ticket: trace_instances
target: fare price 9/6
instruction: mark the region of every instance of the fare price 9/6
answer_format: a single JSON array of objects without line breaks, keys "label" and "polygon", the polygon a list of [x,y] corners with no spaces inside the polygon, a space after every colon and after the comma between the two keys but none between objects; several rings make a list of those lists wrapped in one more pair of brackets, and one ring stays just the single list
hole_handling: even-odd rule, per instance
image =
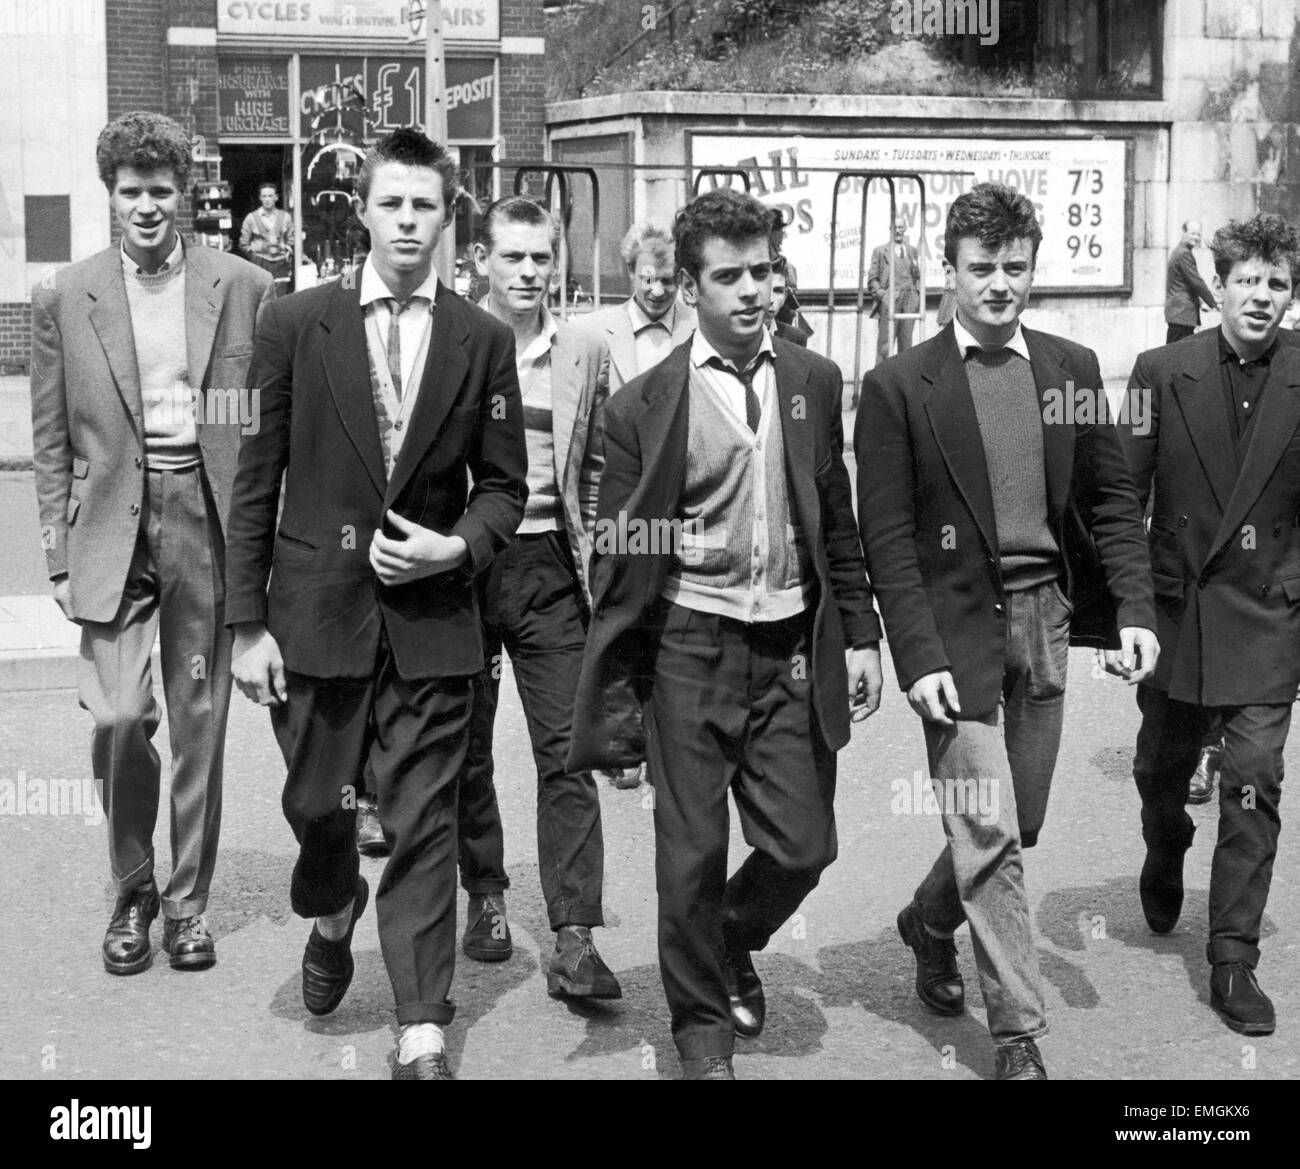
[{"label": "fare price 9/6", "polygon": [[1071,194],[1072,201],[1068,207],[1067,216],[1069,227],[1083,230],[1072,233],[1066,241],[1072,259],[1077,259],[1082,252],[1095,261],[1103,255],[1103,246],[1094,229],[1100,229],[1103,221],[1102,203],[1089,201],[1087,196],[1101,196],[1105,188],[1104,174],[1100,169],[1072,169],[1067,172],[1072,185]]}]

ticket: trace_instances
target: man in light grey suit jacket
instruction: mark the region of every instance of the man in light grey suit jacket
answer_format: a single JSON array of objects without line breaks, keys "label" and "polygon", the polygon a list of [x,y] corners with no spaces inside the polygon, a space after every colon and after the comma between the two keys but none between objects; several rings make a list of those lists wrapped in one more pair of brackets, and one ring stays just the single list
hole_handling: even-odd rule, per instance
[{"label": "man in light grey suit jacket", "polygon": [[620,252],[627,267],[634,295],[627,301],[575,319],[581,328],[601,338],[610,350],[610,393],[616,393],[622,386],[657,364],[692,333],[696,325],[695,312],[678,299],[674,250],[671,234],[667,229],[649,222],[634,224],[622,241]]},{"label": "man in light grey suit jacket", "polygon": [[488,962],[509,958],[512,948],[503,897],[508,881],[504,864],[502,828],[493,783],[493,721],[499,693],[503,649],[509,652],[532,743],[538,786],[537,832],[540,880],[556,945],[547,968],[548,992],[554,997],[619,998],[621,987],[594,947],[591,929],[602,924],[603,841],[598,790],[590,771],[566,766],[574,699],[590,611],[587,575],[603,449],[599,423],[608,385],[609,354],[601,341],[551,319],[544,302],[557,252],[558,224],[531,199],[515,196],[498,201],[486,212],[474,250],[476,265],[490,285],[484,308],[513,328],[528,455],[528,498],[515,540],[492,563],[478,581],[487,666],[475,684],[468,758],[459,791],[459,858],[462,882],[469,896],[463,949],[469,957]]},{"label": "man in light grey suit jacket", "polygon": [[[93,716],[92,763],[108,818],[110,862],[118,900],[102,947],[105,967],[112,974],[137,974],[151,962],[149,927],[161,908],[166,920],[162,944],[174,969],[204,969],[215,963],[215,948],[204,921],[220,825],[223,747],[230,688],[230,639],[223,620],[224,528],[242,428],[258,416],[246,386],[256,312],[270,296],[271,278],[247,261],[183,243],[174,225],[191,163],[188,135],[170,118],[134,112],[110,123],[100,134],[96,159],[123,237],[120,244],[71,266],[36,288],[33,298],[32,397],[36,485],[48,571],[62,612],[82,628],[78,700]],[[151,678],[151,647],[160,635],[171,746],[172,874],[160,897],[154,877],[153,834],[160,800],[160,759],[151,741],[161,717]]]}]

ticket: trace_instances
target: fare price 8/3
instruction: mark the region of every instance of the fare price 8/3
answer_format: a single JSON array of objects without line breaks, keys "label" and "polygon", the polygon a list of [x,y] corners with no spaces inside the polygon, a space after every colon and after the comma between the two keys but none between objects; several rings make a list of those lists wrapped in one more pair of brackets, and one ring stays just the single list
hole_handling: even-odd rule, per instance
[{"label": "fare price 8/3", "polygon": [[1072,168],[1067,171],[1067,179],[1070,185],[1070,202],[1067,209],[1067,220],[1071,233],[1065,242],[1071,258],[1076,260],[1085,255],[1092,260],[1100,260],[1103,255],[1103,198],[1106,188],[1104,172],[1099,168]]}]

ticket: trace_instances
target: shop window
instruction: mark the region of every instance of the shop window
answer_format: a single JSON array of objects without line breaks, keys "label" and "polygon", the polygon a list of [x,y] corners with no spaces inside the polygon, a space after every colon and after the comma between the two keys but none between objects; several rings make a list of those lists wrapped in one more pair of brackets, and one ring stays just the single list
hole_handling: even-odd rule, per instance
[{"label": "shop window", "polygon": [[978,36],[955,37],[953,51],[965,65],[1022,75],[1042,97],[1159,99],[1162,95],[1161,59],[1164,0],[1001,0],[998,42],[983,46]]}]

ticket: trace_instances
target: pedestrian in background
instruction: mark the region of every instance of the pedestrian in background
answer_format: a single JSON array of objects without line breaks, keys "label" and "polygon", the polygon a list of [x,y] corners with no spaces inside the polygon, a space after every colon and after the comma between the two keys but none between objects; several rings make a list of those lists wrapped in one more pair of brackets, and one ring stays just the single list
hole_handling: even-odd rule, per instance
[{"label": "pedestrian in background", "polygon": [[1178,244],[1172,249],[1167,264],[1165,317],[1167,325],[1166,343],[1172,343],[1194,334],[1199,326],[1201,304],[1213,311],[1219,307],[1214,294],[1199,273],[1193,249],[1200,246],[1202,238],[1201,224],[1195,220],[1182,223],[1182,234]]}]

